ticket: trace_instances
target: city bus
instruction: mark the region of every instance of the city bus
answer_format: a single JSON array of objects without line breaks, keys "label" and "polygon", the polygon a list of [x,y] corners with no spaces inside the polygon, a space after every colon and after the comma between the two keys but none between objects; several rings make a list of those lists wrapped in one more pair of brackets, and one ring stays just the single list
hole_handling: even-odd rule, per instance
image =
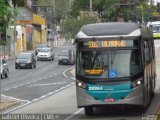
[{"label": "city bus", "polygon": [[78,33],[75,40],[76,44],[76,85],[77,107],[79,108],[84,107],[85,113],[87,115],[91,115],[94,113],[93,108],[103,106],[128,106],[132,105],[137,106],[140,108],[145,108],[151,101],[154,95],[155,84],[156,80],[155,52],[153,37],[152,31],[148,27],[141,25],[137,23],[117,22],[113,22],[109,23],[97,23],[84,25]]},{"label": "city bus", "polygon": [[160,37],[160,21],[155,21],[153,22],[148,22],[147,26],[152,29],[153,37],[155,39],[159,39]]}]

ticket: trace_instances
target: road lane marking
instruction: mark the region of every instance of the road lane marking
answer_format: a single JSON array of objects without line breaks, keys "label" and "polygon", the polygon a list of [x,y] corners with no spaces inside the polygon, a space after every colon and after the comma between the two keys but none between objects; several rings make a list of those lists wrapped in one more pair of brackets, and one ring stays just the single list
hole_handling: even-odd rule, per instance
[{"label": "road lane marking", "polygon": [[38,101],[40,99],[33,99],[32,102]]},{"label": "road lane marking", "polygon": [[56,90],[54,90],[54,91],[40,97],[32,100],[31,102],[34,102],[39,101],[45,98],[57,93],[73,85],[74,85],[75,82],[73,82],[69,84]]},{"label": "road lane marking", "polygon": [[[60,88],[61,89],[54,90],[54,91],[40,97],[36,99],[34,99],[31,101],[23,100],[27,102],[27,103],[20,106],[14,108],[10,110],[3,113],[1,114],[8,114],[17,110],[24,107],[32,104],[43,99],[45,99],[45,98],[57,93],[62,91],[67,88],[68,88],[76,83],[74,82],[73,82],[69,84],[64,87]],[[39,79],[36,81],[42,80],[42,79],[43,78]],[[73,68],[72,66],[70,69],[67,70],[69,70]],[[65,74],[65,72],[68,72],[66,71],[62,73]],[[31,83],[33,83],[32,81]]]},{"label": "road lane marking", "polygon": [[0,114],[7,114],[11,112],[21,108],[30,104],[31,102],[31,101],[19,99],[20,98],[16,98],[9,96],[7,96],[2,94],[2,97],[6,97],[11,99],[19,101],[26,102],[25,104],[19,105],[19,106],[9,110],[2,113]]},{"label": "road lane marking", "polygon": [[19,101],[27,102],[31,102],[32,101],[24,100],[17,98],[9,96],[7,96],[3,94],[0,96],[8,98]]},{"label": "road lane marking", "polygon": [[33,84],[26,87],[37,87],[44,86],[57,85],[66,84],[68,82],[58,82],[56,83],[50,83],[38,84]]},{"label": "road lane marking", "polygon": [[69,77],[66,75],[66,72],[70,70],[76,66],[74,66],[64,71],[63,74],[65,77]]},{"label": "road lane marking", "polygon": [[71,79],[76,80],[75,77],[71,77]]},{"label": "road lane marking", "polygon": [[78,114],[85,109],[82,108],[80,109],[65,119],[63,120],[69,120]]},{"label": "road lane marking", "polygon": [[32,102],[28,102],[28,103],[21,105],[15,108],[10,110],[3,113],[1,114],[7,114],[13,111],[17,110],[30,104]]},{"label": "road lane marking", "polygon": [[2,90],[1,92],[4,92],[14,88],[17,88],[23,86],[28,85],[32,83],[36,82],[49,78],[56,76],[58,74],[54,74],[54,75],[46,77],[43,77],[33,81],[25,83],[26,84],[21,84],[13,87]]}]

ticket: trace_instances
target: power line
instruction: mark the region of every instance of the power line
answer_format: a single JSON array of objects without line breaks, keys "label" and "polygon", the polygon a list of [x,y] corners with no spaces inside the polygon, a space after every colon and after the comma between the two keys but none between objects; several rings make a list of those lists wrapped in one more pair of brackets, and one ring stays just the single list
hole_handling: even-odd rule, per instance
[{"label": "power line", "polygon": [[50,7],[54,8],[64,14],[72,18],[74,18],[74,17],[67,13],[59,9],[54,6],[52,6],[46,5],[48,6],[44,5],[46,6],[42,5],[32,5],[32,7]]}]

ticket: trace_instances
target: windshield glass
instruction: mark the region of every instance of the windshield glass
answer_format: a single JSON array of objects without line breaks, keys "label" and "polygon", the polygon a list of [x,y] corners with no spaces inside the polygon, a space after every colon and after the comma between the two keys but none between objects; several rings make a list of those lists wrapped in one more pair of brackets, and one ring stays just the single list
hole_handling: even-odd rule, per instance
[{"label": "windshield glass", "polygon": [[39,52],[51,52],[51,49],[39,49]]},{"label": "windshield glass", "polygon": [[66,51],[67,52],[62,52],[61,51],[60,56],[64,56],[68,57],[69,55],[70,54]]},{"label": "windshield glass", "polygon": [[44,48],[49,46],[46,44],[40,44],[36,47],[39,48]]},{"label": "windshield glass", "polygon": [[93,76],[97,78],[112,78],[125,77],[133,75],[141,71],[139,54],[138,50],[115,50],[113,51],[82,51],[78,52],[77,59],[77,69],[76,69],[78,74],[87,77],[92,78]]},{"label": "windshield glass", "polygon": [[21,59],[30,59],[31,58],[31,54],[21,54],[16,58]]},{"label": "windshield glass", "polygon": [[160,33],[160,26],[158,25],[154,26],[152,26],[152,31],[158,33]]}]

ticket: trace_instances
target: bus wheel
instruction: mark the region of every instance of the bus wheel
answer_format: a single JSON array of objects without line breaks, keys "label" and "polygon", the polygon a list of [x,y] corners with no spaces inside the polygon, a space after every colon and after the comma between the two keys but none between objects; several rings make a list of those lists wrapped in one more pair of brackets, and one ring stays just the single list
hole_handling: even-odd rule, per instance
[{"label": "bus wheel", "polygon": [[84,108],[85,110],[85,115],[93,115],[93,107],[86,107]]},{"label": "bus wheel", "polygon": [[155,94],[154,91],[154,83],[152,82],[150,89],[150,95],[151,99],[153,99]]}]

